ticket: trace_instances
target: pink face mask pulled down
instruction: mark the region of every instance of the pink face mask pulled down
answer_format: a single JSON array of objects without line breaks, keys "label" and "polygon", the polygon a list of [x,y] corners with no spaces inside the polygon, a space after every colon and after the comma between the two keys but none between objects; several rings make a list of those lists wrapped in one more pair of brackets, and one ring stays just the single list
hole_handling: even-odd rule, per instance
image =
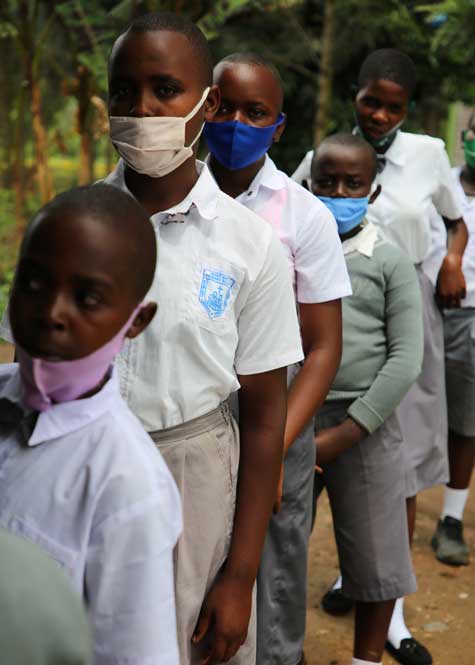
[{"label": "pink face mask pulled down", "polygon": [[49,410],[55,404],[74,400],[95,388],[102,380],[111,366],[115,357],[121,350],[127,331],[143,305],[137,307],[124,325],[110,341],[89,355],[75,360],[55,362],[32,357],[18,346],[16,350],[20,367],[20,374],[23,388],[22,401],[26,408],[41,412]]}]

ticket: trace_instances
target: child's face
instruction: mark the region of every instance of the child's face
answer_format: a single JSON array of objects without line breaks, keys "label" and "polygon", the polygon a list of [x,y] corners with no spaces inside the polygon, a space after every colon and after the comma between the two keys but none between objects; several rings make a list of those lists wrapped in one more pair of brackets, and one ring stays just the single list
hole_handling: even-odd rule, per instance
[{"label": "child's face", "polygon": [[[148,31],[136,33],[129,32],[122,36],[115,45],[111,58],[109,76],[109,114],[113,116],[156,117],[162,116],[177,117],[184,117],[195,107],[204,92],[203,76],[196,61],[196,57],[186,36],[180,33],[169,31]],[[219,93],[216,88],[212,88],[204,105],[186,124],[185,145],[191,143],[201,128],[205,118],[211,121],[219,103]]]},{"label": "child's face", "polygon": [[368,83],[365,87],[359,90],[356,96],[355,104],[358,123],[365,136],[371,140],[378,141],[405,119],[407,115],[409,99],[407,91],[399,84],[386,80],[380,80]]},{"label": "child's face", "polygon": [[313,193],[319,196],[334,197],[357,198],[369,196],[372,186],[374,165],[368,151],[358,148],[340,145],[330,145],[319,148],[316,167],[313,172],[311,185]]},{"label": "child's face", "polygon": [[[272,74],[266,67],[241,63],[225,63],[216,70],[214,82],[219,86],[221,94],[221,103],[214,119],[216,121],[236,121],[256,127],[266,127],[275,123],[278,119],[282,104],[282,93],[278,84]],[[280,137],[284,129],[284,123],[277,128],[274,136],[275,140]]]},{"label": "child's face", "polygon": [[101,347],[117,333],[126,322],[136,305],[130,283],[130,251],[124,234],[115,234],[111,228],[90,218],[75,218],[73,211],[54,212],[55,216],[40,218],[28,233],[18,264],[10,302],[10,317],[13,334],[17,344],[32,356],[52,360],[71,360],[86,356]]}]

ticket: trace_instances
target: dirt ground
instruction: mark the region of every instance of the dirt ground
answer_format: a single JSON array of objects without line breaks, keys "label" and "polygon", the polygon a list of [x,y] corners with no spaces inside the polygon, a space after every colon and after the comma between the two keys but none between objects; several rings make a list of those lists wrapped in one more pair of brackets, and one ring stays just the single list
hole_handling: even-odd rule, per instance
[{"label": "dirt ground", "polygon": [[[413,553],[415,568],[418,580],[418,591],[407,599],[405,606],[406,621],[414,636],[424,644],[432,653],[434,665],[475,665],[475,563],[473,556],[475,545],[475,480],[465,514],[465,537],[471,548],[472,560],[469,566],[456,568],[440,564],[434,557],[429,543],[439,514],[442,501],[442,488],[428,490],[420,495]],[[308,665],[347,665],[351,662],[353,631],[353,615],[338,618],[327,615],[320,607],[321,596],[337,576],[337,560],[332,529],[332,520],[325,492],[321,497],[319,503],[316,527],[312,536],[309,560],[309,584],[306,651]],[[384,665],[397,662],[386,653],[383,658]]]},{"label": "dirt ground", "polygon": [[[419,499],[417,521],[413,553],[419,588],[417,592],[406,601],[406,619],[412,634],[429,648],[433,656],[434,665],[475,665],[475,560],[467,567],[455,568],[443,565],[435,560],[429,544],[440,510],[442,499],[442,489],[438,488],[421,494]],[[353,616],[338,618],[327,615],[320,607],[320,598],[337,576],[337,560],[332,528],[332,523],[326,493],[322,493],[319,502],[316,526],[312,536],[309,558],[309,584],[306,651],[308,665],[348,665],[351,661],[353,633]],[[473,554],[475,547],[475,479],[465,514],[465,536]],[[2,343],[0,347],[0,362],[8,362],[11,358],[11,347]],[[383,660],[384,665],[397,662],[385,653]]]}]

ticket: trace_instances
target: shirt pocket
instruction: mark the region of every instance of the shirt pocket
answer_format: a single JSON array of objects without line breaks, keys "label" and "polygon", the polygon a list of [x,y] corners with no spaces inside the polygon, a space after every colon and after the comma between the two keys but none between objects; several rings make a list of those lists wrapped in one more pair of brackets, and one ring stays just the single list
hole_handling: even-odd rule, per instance
[{"label": "shirt pocket", "polygon": [[236,304],[237,298],[242,286],[244,277],[244,270],[240,267],[219,257],[201,256],[196,261],[194,270],[191,274],[187,290],[185,317],[194,324],[216,334],[223,334],[237,327],[238,314]]},{"label": "shirt pocket", "polygon": [[28,540],[39,547],[58,563],[70,577],[74,577],[75,568],[79,555],[76,551],[68,548],[52,539],[39,531],[37,527],[17,516],[13,516],[6,522],[5,527],[14,534]]}]

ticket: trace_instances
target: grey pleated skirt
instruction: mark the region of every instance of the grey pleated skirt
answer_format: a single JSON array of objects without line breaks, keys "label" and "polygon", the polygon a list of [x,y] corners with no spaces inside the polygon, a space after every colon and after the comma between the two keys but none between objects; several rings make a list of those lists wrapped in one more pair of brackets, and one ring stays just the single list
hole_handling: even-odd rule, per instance
[{"label": "grey pleated skirt", "polygon": [[442,316],[435,301],[433,285],[420,267],[416,265],[423,301],[424,346],[424,356],[422,370],[418,379],[405,396],[397,410],[404,440],[404,463],[406,479],[406,497],[413,497],[421,490],[447,482],[449,478],[447,443],[448,432],[444,356],[444,329]]}]

